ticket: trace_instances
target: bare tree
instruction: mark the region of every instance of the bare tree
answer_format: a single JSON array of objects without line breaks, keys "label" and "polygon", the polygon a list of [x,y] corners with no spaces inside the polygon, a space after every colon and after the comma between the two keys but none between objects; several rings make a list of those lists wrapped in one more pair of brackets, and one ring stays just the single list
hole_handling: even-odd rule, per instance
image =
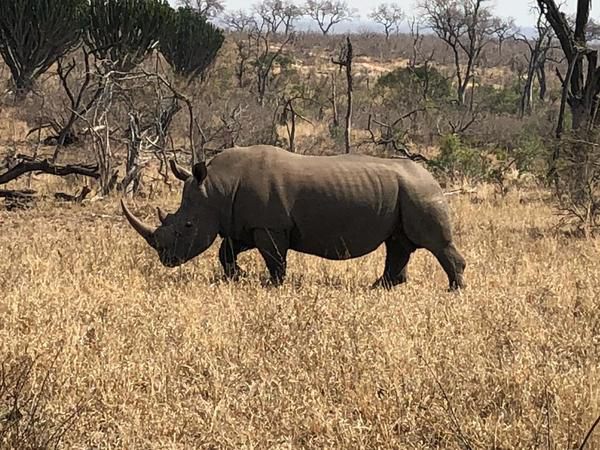
[{"label": "bare tree", "polygon": [[277,33],[282,29],[286,36],[291,32],[292,32],[295,21],[302,16],[302,10],[291,1],[281,0],[264,0],[261,2],[254,5],[253,10],[268,27],[272,33]]},{"label": "bare tree", "polygon": [[[30,130],[28,135],[43,128],[52,128],[55,134],[45,139],[45,144],[55,143],[56,147],[54,153],[53,160],[56,161],[61,147],[76,143],[79,138],[74,128],[80,117],[85,115],[99,96],[102,90],[94,82],[94,76],[91,63],[91,51],[81,45],[81,60],[77,60],[74,54],[57,60],[56,71],[62,88],[66,96],[66,102],[61,109],[67,110],[64,115],[62,111],[53,113],[47,122]],[[76,70],[79,63],[84,70]]]},{"label": "bare tree", "polygon": [[255,14],[257,15],[264,25],[268,32],[273,33],[277,33],[282,24],[282,18],[280,13],[283,8],[283,3],[279,0],[263,0],[263,1],[254,5],[252,9]]},{"label": "bare tree", "polygon": [[309,103],[314,102],[310,93],[306,92],[306,86],[302,85],[295,89],[291,92],[283,95],[280,101],[280,107],[282,108],[281,119],[282,123],[285,125],[288,138],[288,148],[290,152],[295,153],[296,151],[296,138],[297,120],[299,119],[311,125],[314,125],[311,121],[302,115],[298,108],[297,103]]},{"label": "bare tree", "polygon": [[409,67],[414,68],[418,65],[418,61],[422,55],[422,49],[423,41],[424,37],[421,31],[421,25],[417,17],[413,16],[409,21],[410,35],[412,43],[412,55],[409,61]]},{"label": "bare tree", "polygon": [[568,68],[566,74],[562,75],[557,71],[563,86],[561,105],[556,133],[560,137],[564,129],[564,121],[566,106],[570,107],[572,118],[572,129],[576,130],[586,127],[590,128],[594,126],[599,103],[600,85],[600,71],[598,65],[598,50],[590,47],[588,40],[587,28],[591,5],[591,0],[578,0],[577,13],[574,24],[569,23],[566,16],[562,13],[554,0],[538,0],[538,5],[555,32],[568,63]]},{"label": "bare tree", "polygon": [[287,35],[294,31],[294,25],[297,20],[303,16],[303,12],[301,8],[293,3],[292,1],[288,1],[283,3],[283,8],[281,14],[283,21],[284,33]]},{"label": "bare tree", "polygon": [[383,146],[388,151],[392,150],[399,153],[403,156],[415,161],[430,162],[426,157],[418,153],[414,153],[409,150],[407,143],[408,132],[403,125],[404,120],[415,117],[423,109],[417,109],[404,114],[389,123],[379,120],[372,115],[374,114],[369,114],[368,118],[367,127],[370,137],[365,143],[372,143],[379,146]]},{"label": "bare tree", "polygon": [[227,27],[231,30],[235,32],[242,33],[247,32],[256,22],[255,18],[250,14],[245,11],[240,9],[240,10],[231,11],[224,13],[223,21]]},{"label": "bare tree", "polygon": [[398,3],[383,3],[376,6],[371,12],[369,16],[373,21],[383,26],[386,38],[386,41],[389,40],[390,34],[393,29],[398,34],[400,24],[404,18],[404,14]]},{"label": "bare tree", "polygon": [[271,31],[270,24],[263,20],[258,20],[251,29],[248,36],[256,78],[258,99],[260,105],[263,107],[267,90],[271,80],[273,68],[278,60],[281,56],[285,48],[292,40],[294,36],[293,33],[289,34],[283,40],[278,43],[275,42],[275,34]]},{"label": "bare tree", "polygon": [[315,21],[316,21],[323,35],[327,35],[331,31],[332,27],[344,21],[348,21],[355,17],[358,12],[354,9],[350,8],[345,0],[307,0],[304,8],[305,14]]},{"label": "bare tree", "polygon": [[250,14],[243,10],[236,10],[225,13],[223,17],[223,21],[228,28],[234,32],[232,37],[236,48],[236,57],[235,72],[239,87],[244,87],[244,78],[247,70],[247,66],[251,56],[251,44],[249,36],[250,30],[257,26],[256,18]]},{"label": "bare tree", "polygon": [[352,109],[353,111],[353,75],[352,71],[353,53],[353,48],[350,37],[347,36],[345,45],[341,48],[338,60],[332,59],[332,62],[345,70],[347,82],[347,100],[345,132],[345,149],[346,153],[350,153],[351,149]]},{"label": "bare tree", "polygon": [[520,32],[515,35],[516,40],[524,43],[528,48],[530,54],[526,56],[527,62],[527,71],[520,102],[520,113],[522,118],[527,113],[531,113],[533,106],[533,86],[536,76],[540,84],[540,98],[544,98],[546,87],[546,80],[545,69],[548,53],[552,47],[553,40],[554,36],[551,27],[540,10],[536,8],[537,13],[536,28],[536,34],[533,38]]},{"label": "bare tree", "polygon": [[455,67],[457,98],[459,105],[464,105],[466,91],[473,77],[475,68],[478,64],[483,48],[491,41],[491,37],[496,33],[497,27],[489,5],[489,0],[420,0],[419,6],[423,12],[427,25],[452,49]]},{"label": "bare tree", "polygon": [[516,31],[515,27],[515,23],[513,18],[502,18],[498,17],[494,19],[494,33],[498,43],[498,52],[499,56],[502,56],[503,44],[505,42],[513,36],[514,36]]},{"label": "bare tree", "polygon": [[225,9],[223,0],[180,0],[179,4],[183,6],[190,7],[197,10],[202,15],[209,18],[214,18],[223,13]]}]

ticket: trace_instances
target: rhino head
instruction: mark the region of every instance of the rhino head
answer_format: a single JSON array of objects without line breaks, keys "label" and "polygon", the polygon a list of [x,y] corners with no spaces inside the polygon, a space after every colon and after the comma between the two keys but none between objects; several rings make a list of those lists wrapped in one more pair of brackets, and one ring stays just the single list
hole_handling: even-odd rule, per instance
[{"label": "rhino head", "polygon": [[123,213],[132,227],[156,250],[163,265],[170,267],[175,267],[191,259],[205,251],[214,241],[219,230],[218,211],[211,206],[204,184],[207,174],[206,164],[202,162],[194,165],[192,173],[177,165],[174,161],[170,161],[171,169],[176,177],[185,182],[180,208],[171,215],[158,208],[157,209],[161,225],[156,229],[146,224],[135,216],[127,207],[123,200],[121,202]]}]

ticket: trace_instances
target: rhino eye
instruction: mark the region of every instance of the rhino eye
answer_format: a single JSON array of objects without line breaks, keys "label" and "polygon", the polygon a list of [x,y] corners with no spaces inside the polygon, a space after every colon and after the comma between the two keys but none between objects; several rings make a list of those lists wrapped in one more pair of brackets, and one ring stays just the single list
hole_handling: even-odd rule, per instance
[{"label": "rhino eye", "polygon": [[192,226],[192,222],[189,222],[189,221],[185,223],[185,227],[187,228],[191,228]]}]

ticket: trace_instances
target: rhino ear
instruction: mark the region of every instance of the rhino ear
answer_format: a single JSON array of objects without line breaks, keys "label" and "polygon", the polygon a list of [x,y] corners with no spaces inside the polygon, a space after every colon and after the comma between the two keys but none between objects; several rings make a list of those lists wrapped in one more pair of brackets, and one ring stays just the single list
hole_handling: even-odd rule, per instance
[{"label": "rhino ear", "polygon": [[207,175],[207,171],[206,162],[202,161],[197,163],[193,166],[192,172],[198,184],[202,184]]}]

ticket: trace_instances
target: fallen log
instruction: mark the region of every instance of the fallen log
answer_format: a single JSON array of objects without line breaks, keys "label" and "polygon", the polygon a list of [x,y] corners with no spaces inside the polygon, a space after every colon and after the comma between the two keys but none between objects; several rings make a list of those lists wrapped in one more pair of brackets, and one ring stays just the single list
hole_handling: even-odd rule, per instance
[{"label": "fallen log", "polygon": [[0,197],[10,200],[30,200],[34,198],[36,194],[36,191],[27,189],[23,190],[0,190]]},{"label": "fallen log", "polygon": [[27,207],[30,203],[36,200],[36,191],[28,189],[22,190],[0,190],[0,197],[5,199],[5,205],[7,210],[11,211],[18,208],[23,208]]},{"label": "fallen log", "polygon": [[[0,198],[4,198],[6,207],[9,210],[27,207],[30,203],[45,197],[43,196],[37,196],[37,191],[28,189],[22,190],[0,190]],[[61,192],[54,193],[54,199],[61,202],[66,202],[81,203],[87,197],[91,190],[88,186],[84,186],[79,193],[74,195]]]},{"label": "fallen log", "polygon": [[87,176],[96,179],[100,177],[98,165],[90,164],[65,164],[67,165],[55,164],[48,159],[40,160],[26,160],[24,159],[0,175],[0,184],[5,184],[29,172],[40,172],[58,176],[64,176],[73,174]]}]

